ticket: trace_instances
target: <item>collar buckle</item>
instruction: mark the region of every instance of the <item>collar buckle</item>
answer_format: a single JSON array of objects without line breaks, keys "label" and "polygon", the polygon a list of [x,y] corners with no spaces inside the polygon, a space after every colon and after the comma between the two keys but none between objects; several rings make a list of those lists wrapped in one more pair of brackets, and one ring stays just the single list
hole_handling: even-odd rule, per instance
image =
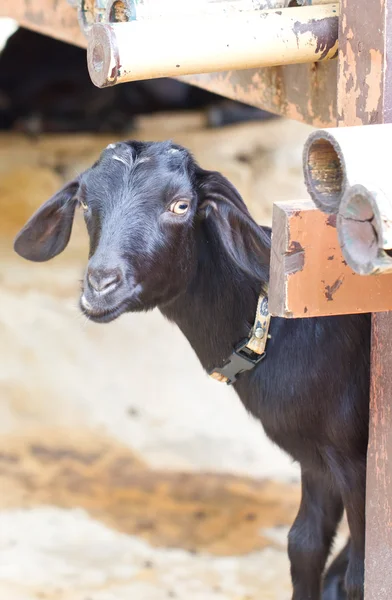
[{"label": "collar buckle", "polygon": [[261,355],[254,352],[247,347],[250,339],[245,339],[236,347],[226,363],[220,368],[214,368],[209,374],[210,376],[219,381],[225,382],[228,386],[236,382],[238,375],[246,371],[251,370],[260,362],[265,358],[266,354],[265,352]]},{"label": "collar buckle", "polygon": [[270,325],[271,316],[268,307],[268,298],[263,293],[259,296],[254,324],[248,338],[239,343],[222,367],[213,369],[208,373],[213,379],[230,385],[236,382],[239,374],[252,369],[265,358],[266,354],[265,350],[268,338],[272,337],[268,333]]}]

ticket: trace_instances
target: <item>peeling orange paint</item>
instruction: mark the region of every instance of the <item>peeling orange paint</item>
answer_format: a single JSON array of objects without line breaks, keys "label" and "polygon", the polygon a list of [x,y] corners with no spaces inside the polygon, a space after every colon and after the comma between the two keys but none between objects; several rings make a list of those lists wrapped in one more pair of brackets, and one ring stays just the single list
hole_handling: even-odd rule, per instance
[{"label": "peeling orange paint", "polygon": [[344,116],[344,121],[353,126],[362,124],[362,120],[357,113],[357,103],[361,96],[362,91],[362,87],[358,79],[356,68],[356,53],[353,48],[352,43],[354,36],[352,29],[350,29],[347,34],[346,38],[345,55],[340,62],[340,79],[338,89],[339,119],[342,122]]},{"label": "peeling orange paint", "polygon": [[368,92],[366,96],[366,101],[365,110],[369,114],[378,110],[379,100],[382,94],[382,80],[383,58],[382,53],[378,50],[374,49],[370,49],[370,71],[366,78],[366,84],[368,87]]},{"label": "peeling orange paint", "polygon": [[[313,203],[309,201],[280,202],[274,206],[273,231],[286,231],[283,237],[277,235],[272,237],[272,249],[270,291],[270,310],[274,315],[289,317],[308,317],[378,311],[392,310],[392,275],[377,275],[370,277],[364,277],[355,273],[344,263],[335,227],[328,223],[324,213],[316,209]],[[290,251],[290,245],[295,244],[302,248],[304,253],[303,269],[295,271],[286,268],[285,264],[287,255]],[[327,259],[333,255],[333,260]]]}]

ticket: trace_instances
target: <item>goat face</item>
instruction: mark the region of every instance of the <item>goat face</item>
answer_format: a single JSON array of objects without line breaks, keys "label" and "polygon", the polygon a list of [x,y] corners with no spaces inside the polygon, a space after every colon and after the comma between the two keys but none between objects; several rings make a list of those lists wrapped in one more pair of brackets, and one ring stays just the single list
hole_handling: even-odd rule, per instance
[{"label": "goat face", "polygon": [[79,203],[83,211],[90,240],[89,262],[85,273],[80,304],[86,315],[96,321],[109,321],[130,310],[147,310],[172,299],[188,284],[196,265],[196,255],[194,219],[197,206],[197,199],[187,166],[191,159],[188,151],[168,143],[120,143],[108,145],[94,165],[75,180],[70,182],[38,210],[16,239],[15,250],[27,259],[44,262],[62,252],[69,241],[75,209]]},{"label": "goat face", "polygon": [[[266,248],[260,244],[260,230],[253,222],[236,189],[221,174],[202,170],[195,162],[187,150],[170,142],[158,143],[128,142],[108,145],[95,164],[76,179],[67,184],[34,214],[16,238],[14,248],[22,257],[35,261],[47,261],[63,251],[69,241],[75,209],[78,203],[83,210],[90,241],[89,261],[84,278],[80,305],[83,312],[95,322],[108,322],[128,311],[148,310],[171,301],[186,290],[196,273],[199,261],[203,222],[212,220],[214,224],[210,237],[211,241],[220,239],[223,247],[238,264],[240,268],[255,272],[260,264],[260,253],[266,253]],[[244,225],[247,229],[246,242],[243,233]]]}]

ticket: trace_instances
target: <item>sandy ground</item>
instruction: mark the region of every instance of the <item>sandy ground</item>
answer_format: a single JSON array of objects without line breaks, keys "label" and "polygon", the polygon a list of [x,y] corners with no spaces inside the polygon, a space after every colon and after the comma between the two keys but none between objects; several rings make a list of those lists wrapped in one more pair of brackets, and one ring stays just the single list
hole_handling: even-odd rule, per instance
[{"label": "sandy ground", "polygon": [[[47,137],[31,141],[15,136],[0,136],[0,490],[0,598],[11,600],[161,600],[174,597],[183,600],[286,600],[291,595],[285,537],[298,505],[298,468],[267,440],[260,425],[249,417],[231,390],[207,378],[185,339],[156,312],[146,315],[128,315],[107,327],[84,322],[76,308],[79,283],[88,248],[80,217],[77,221],[68,252],[48,264],[29,264],[12,253],[12,238],[33,210],[69,178],[90,164],[105,145],[114,140],[82,136]],[[201,114],[143,119],[133,136],[142,139],[172,139],[190,148],[204,167],[220,170],[239,188],[259,223],[270,223],[272,201],[304,197],[300,163],[302,144],[310,129],[295,122],[280,121],[239,126],[217,131],[206,131]]]}]

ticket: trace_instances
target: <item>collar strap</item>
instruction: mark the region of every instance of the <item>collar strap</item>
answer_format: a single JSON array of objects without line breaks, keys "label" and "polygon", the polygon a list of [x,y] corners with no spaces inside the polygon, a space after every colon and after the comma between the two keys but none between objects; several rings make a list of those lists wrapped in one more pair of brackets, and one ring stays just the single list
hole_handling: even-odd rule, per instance
[{"label": "collar strap", "polygon": [[239,343],[221,368],[215,368],[208,373],[213,379],[230,385],[234,383],[239,375],[244,372],[252,369],[265,358],[266,354],[265,350],[268,338],[272,337],[268,334],[271,317],[268,306],[268,298],[261,293],[258,300],[256,315],[253,327],[248,338]]}]

